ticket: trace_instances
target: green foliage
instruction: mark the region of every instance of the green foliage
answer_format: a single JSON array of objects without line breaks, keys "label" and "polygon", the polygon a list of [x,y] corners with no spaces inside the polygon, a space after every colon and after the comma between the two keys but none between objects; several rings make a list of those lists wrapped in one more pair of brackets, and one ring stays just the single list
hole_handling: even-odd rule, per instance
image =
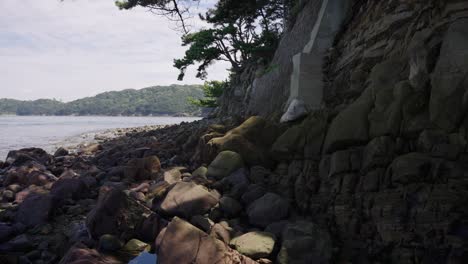
[{"label": "green foliage", "polygon": [[42,99],[34,101],[21,101],[9,99],[0,99],[0,114],[33,115],[102,115],[115,116],[122,115],[131,116],[136,115],[140,116],[155,115],[175,115],[184,113],[187,114],[196,115],[200,113],[200,108],[188,103],[186,99],[190,97],[197,99],[202,98],[204,93],[202,87],[197,85],[173,85],[169,86],[158,86],[137,90],[130,89],[116,92],[108,92],[97,95],[93,97],[84,98],[67,103],[63,103],[55,100]]},{"label": "green foliage", "polygon": [[203,87],[204,97],[205,98],[197,99],[190,97],[188,99],[191,104],[196,106],[203,107],[213,108],[218,106],[217,101],[218,99],[222,94],[224,90],[228,85],[229,84],[225,81],[206,81]]},{"label": "green foliage", "polygon": [[194,33],[189,34],[183,37],[183,46],[189,46],[183,58],[174,61],[174,66],[180,70],[179,80],[183,79],[188,66],[198,64],[197,75],[198,78],[205,79],[207,75],[206,69],[215,61],[221,60],[230,62],[234,73],[240,72],[247,62],[262,59],[268,60],[273,54],[277,46],[282,30],[283,0],[219,0],[215,7],[211,9],[201,18],[211,25],[211,29],[204,29]]}]

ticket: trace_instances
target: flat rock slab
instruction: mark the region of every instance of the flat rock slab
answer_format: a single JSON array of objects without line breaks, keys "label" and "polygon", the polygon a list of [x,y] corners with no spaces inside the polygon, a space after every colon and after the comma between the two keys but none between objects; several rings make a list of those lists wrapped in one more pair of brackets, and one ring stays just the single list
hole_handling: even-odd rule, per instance
[{"label": "flat rock slab", "polygon": [[220,197],[215,193],[209,191],[205,188],[192,182],[179,182],[172,188],[162,202],[159,209],[160,209],[161,213],[172,216],[180,216],[188,219],[192,216],[198,215],[202,215],[218,203]]}]

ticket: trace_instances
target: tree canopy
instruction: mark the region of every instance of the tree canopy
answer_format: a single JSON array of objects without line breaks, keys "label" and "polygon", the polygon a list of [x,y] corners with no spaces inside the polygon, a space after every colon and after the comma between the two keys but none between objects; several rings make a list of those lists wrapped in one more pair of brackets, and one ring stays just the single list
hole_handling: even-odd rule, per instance
[{"label": "tree canopy", "polygon": [[121,8],[128,9],[138,6],[146,7],[152,10],[158,10],[171,17],[177,17],[185,31],[182,38],[182,45],[188,47],[183,58],[174,60],[174,66],[180,70],[179,80],[183,79],[188,66],[197,65],[197,78],[206,79],[208,67],[217,61],[228,61],[234,74],[240,72],[245,66],[247,62],[270,59],[276,48],[284,26],[283,24],[285,11],[290,0],[220,0],[204,14],[200,14],[200,18],[210,26],[194,32],[189,32],[187,25],[184,21],[184,16],[189,10],[191,4],[199,2],[201,0],[128,0],[124,1],[117,1],[117,5]]}]

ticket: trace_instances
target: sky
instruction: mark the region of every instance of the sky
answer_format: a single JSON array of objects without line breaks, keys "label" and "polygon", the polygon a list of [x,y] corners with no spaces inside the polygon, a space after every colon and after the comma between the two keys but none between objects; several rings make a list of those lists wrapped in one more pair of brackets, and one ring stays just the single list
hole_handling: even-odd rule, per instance
[{"label": "sky", "polygon": [[[32,100],[40,98],[54,98],[59,100],[68,101],[97,94],[102,92],[121,90],[130,88],[138,89],[154,85],[185,84],[203,83],[195,77],[195,67],[189,70],[183,82],[177,81],[178,70],[172,66],[174,58],[182,58],[186,47],[181,46],[180,32],[176,30],[175,23],[141,8],[121,11],[114,4],[114,0],[67,0],[63,2],[56,0],[0,0],[0,98],[10,98],[24,100]],[[221,80],[227,78],[226,64],[216,63],[209,71],[208,80]],[[192,25],[200,25],[198,21],[193,21]]]}]

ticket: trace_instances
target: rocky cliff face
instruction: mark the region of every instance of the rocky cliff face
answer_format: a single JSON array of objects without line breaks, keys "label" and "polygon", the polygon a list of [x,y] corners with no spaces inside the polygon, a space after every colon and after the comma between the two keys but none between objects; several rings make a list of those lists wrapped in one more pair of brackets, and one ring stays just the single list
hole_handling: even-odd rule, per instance
[{"label": "rocky cliff face", "polygon": [[[468,67],[468,2],[461,1],[351,1],[345,22],[323,60],[323,99],[320,109],[308,109],[309,115],[288,124],[289,128],[273,144],[271,154],[276,163],[268,173],[268,188],[288,199],[299,215],[325,227],[333,238],[335,260],[362,263],[384,262],[407,263],[460,263],[468,258],[468,210],[464,209],[468,199],[468,177],[466,163]],[[294,70],[292,55],[301,52],[319,15],[322,1],[308,1],[292,30],[285,35],[272,64],[281,63],[279,67],[261,76],[256,76],[248,89],[244,89],[243,114],[258,114],[278,120],[290,100],[292,74]],[[310,89],[318,89],[312,83]]]}]

